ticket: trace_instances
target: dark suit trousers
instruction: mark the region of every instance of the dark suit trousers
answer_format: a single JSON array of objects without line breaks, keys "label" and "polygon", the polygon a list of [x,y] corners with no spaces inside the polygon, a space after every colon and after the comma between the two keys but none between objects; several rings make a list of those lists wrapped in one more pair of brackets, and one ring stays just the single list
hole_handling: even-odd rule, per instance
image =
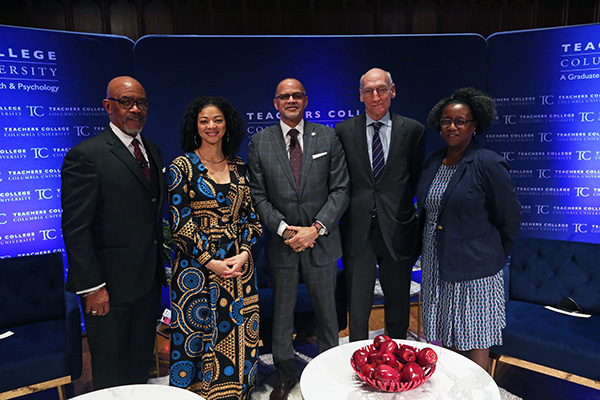
[{"label": "dark suit trousers", "polygon": [[410,259],[394,260],[384,243],[377,217],[373,218],[371,224],[366,245],[361,255],[357,257],[350,257],[344,256],[343,263],[346,274],[346,280],[349,309],[349,340],[354,341],[368,339],[368,325],[373,302],[373,294],[377,273],[376,262],[379,267],[379,277],[385,299],[385,318],[386,334],[393,338],[405,339],[409,324],[410,310],[409,295],[412,272],[412,263]]},{"label": "dark suit trousers", "polygon": [[89,314],[84,314],[86,329],[91,357],[94,389],[96,390],[108,387],[130,384],[139,384],[146,383],[148,379],[155,341],[157,320],[159,311],[161,293],[160,284],[157,279],[148,293],[138,300],[122,304],[111,304],[109,313],[105,316],[99,317],[94,317]]},{"label": "dark suit trousers", "polygon": [[[296,303],[299,277],[299,267],[279,267],[271,264],[271,274],[274,281],[274,310],[273,333],[273,350],[274,362],[279,374],[279,381],[296,380],[296,370],[292,340],[294,316],[294,307]],[[318,350],[320,353],[339,344],[339,337],[338,324],[335,303],[335,295],[337,271],[336,263],[321,266],[317,266],[312,259],[310,251],[300,253],[300,266],[316,316],[316,330]]]}]

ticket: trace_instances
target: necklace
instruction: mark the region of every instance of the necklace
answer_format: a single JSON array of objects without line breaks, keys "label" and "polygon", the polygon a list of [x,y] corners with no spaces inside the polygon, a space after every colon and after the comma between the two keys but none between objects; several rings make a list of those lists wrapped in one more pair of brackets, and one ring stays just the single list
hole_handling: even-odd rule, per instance
[{"label": "necklace", "polygon": [[200,152],[199,147],[196,151],[200,159],[201,159],[210,163],[214,164],[218,164],[226,160],[226,155],[225,157],[224,155],[222,159],[218,161],[214,161],[207,158]]}]

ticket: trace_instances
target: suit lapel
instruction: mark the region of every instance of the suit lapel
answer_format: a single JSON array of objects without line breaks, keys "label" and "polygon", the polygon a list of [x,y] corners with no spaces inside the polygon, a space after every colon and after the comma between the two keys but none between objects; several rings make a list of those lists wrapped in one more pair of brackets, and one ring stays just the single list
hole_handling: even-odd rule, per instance
[{"label": "suit lapel", "polygon": [[276,124],[272,130],[270,130],[270,136],[271,134],[270,142],[273,148],[273,152],[275,155],[279,163],[284,174],[293,188],[296,188],[295,181],[293,176],[286,146],[283,137],[283,133],[279,124]]},{"label": "suit lapel", "polygon": [[374,184],[374,180],[372,174],[372,166],[369,157],[367,140],[366,133],[366,114],[359,114],[359,117],[355,119],[355,125],[353,129],[353,138],[355,147],[358,155],[360,159],[363,164],[365,171],[371,171],[369,175],[373,184]]},{"label": "suit lapel", "polygon": [[152,162],[156,166],[159,190],[160,195],[159,199],[161,206],[164,201],[164,195],[166,191],[165,185],[164,174],[162,170],[163,163],[162,158],[160,154],[158,148],[150,144],[143,138],[144,145]]},{"label": "suit lapel", "polygon": [[303,160],[302,169],[300,194],[301,194],[305,186],[307,179],[309,175],[311,166],[313,161],[312,156],[315,152],[316,145],[318,140],[318,133],[314,125],[306,121],[305,122],[303,136]]},{"label": "suit lapel", "polygon": [[106,142],[111,148],[111,152],[122,162],[126,165],[147,190],[152,191],[150,185],[137,161],[117,136],[110,129],[104,132],[106,133]]},{"label": "suit lapel", "polygon": [[388,167],[391,163],[391,159],[400,152],[402,143],[403,135],[403,126],[405,121],[404,118],[390,111],[390,118],[392,125],[389,149],[388,156],[387,160],[381,175],[380,182],[385,180],[386,176],[392,173],[392,167]]},{"label": "suit lapel", "polygon": [[446,203],[448,198],[457,185],[463,177],[466,171],[468,166],[473,162],[473,154],[474,144],[475,143],[471,142],[461,161],[459,163],[456,171],[453,175],[448,184],[441,201],[439,213],[441,215]]}]

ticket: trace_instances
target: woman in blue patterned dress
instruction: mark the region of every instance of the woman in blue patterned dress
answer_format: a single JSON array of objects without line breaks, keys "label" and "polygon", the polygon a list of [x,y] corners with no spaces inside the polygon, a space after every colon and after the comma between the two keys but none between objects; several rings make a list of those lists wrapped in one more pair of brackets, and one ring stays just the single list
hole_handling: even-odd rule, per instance
[{"label": "woman in blue patterned dress", "polygon": [[246,167],[241,159],[234,155],[244,136],[242,119],[227,100],[217,97],[203,97],[193,101],[185,113],[181,137],[182,149],[186,152],[171,163],[169,175],[169,207],[173,237],[176,243],[175,264],[171,286],[172,322],[170,359],[170,385],[189,389],[208,399],[249,399],[255,380],[257,366],[259,322],[258,295],[255,273],[250,249],[261,233],[261,226],[252,205]]},{"label": "woman in blue patterned dress", "polygon": [[478,147],[473,140],[476,133],[486,131],[496,116],[495,105],[490,97],[475,89],[466,88],[455,91],[453,95],[438,102],[430,112],[428,118],[429,127],[440,132],[448,147],[434,153],[426,160],[417,191],[420,231],[422,236],[423,310],[424,334],[429,341],[441,341],[444,346],[457,350],[487,370],[489,347],[502,343],[502,330],[505,326],[504,289],[502,269],[518,235],[521,213],[507,163],[495,152]]}]

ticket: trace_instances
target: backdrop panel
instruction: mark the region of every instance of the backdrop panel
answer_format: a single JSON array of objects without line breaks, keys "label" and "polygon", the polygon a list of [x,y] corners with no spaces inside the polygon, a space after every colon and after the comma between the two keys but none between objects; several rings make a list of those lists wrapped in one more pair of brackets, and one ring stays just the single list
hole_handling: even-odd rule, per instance
[{"label": "backdrop panel", "polygon": [[107,82],[114,76],[133,73],[132,51],[134,43],[126,38],[0,26],[0,257],[12,257],[58,251],[65,252],[61,233],[60,170],[64,156],[69,149],[82,140],[98,133],[108,124],[108,118],[102,107]]},{"label": "backdrop panel", "polygon": [[504,156],[511,166],[524,216],[521,228],[522,236],[600,243],[600,40],[600,25],[495,34],[488,39],[490,58],[489,88],[498,105],[499,117],[492,134],[487,136],[488,146]]},{"label": "backdrop panel", "polygon": [[[167,162],[181,153],[178,134],[184,110],[195,97],[206,95],[217,95],[229,98],[244,118],[248,140],[254,132],[278,122],[278,117],[272,103],[277,82],[287,77],[297,77],[305,86],[308,98],[306,116],[309,121],[333,126],[338,122],[365,111],[358,94],[360,76],[375,66],[391,71],[398,94],[392,102],[392,110],[424,122],[429,110],[442,96],[449,95],[455,88],[470,85],[486,90],[487,50],[485,41],[479,34],[460,35],[428,35],[316,37],[272,37],[146,36],[136,43],[134,54],[137,75],[145,86],[151,102],[145,133],[162,145]],[[439,134],[435,133],[428,142],[427,152],[440,145]],[[245,159],[247,140],[240,152]]]}]

